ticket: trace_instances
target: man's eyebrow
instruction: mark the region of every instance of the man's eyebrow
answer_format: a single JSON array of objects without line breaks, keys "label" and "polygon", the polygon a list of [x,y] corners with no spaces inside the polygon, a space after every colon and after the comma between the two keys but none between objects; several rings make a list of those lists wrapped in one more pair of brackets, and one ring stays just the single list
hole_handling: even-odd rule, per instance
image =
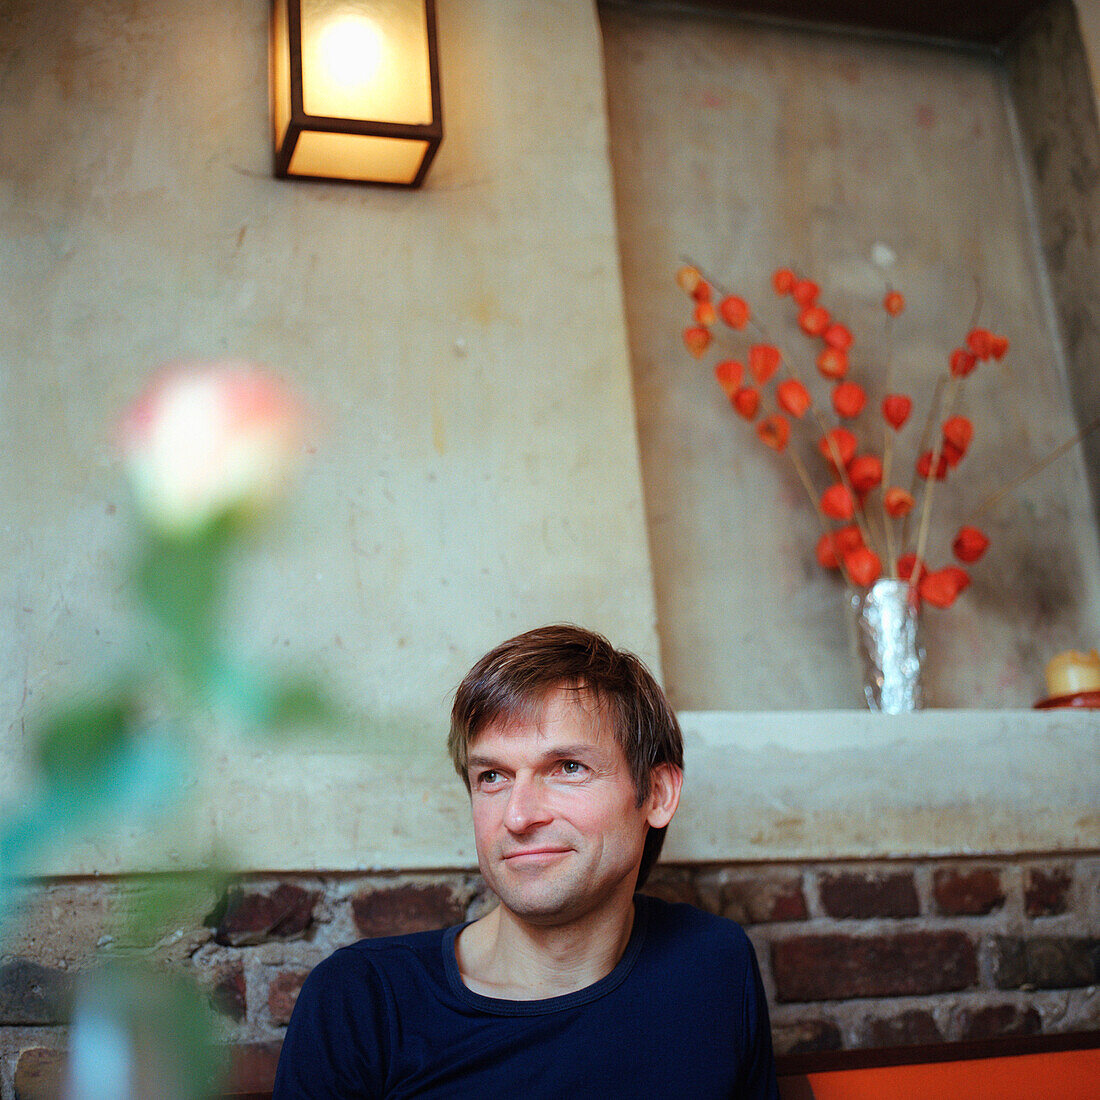
[{"label": "man's eyebrow", "polygon": [[468,756],[467,763],[468,770],[472,770],[491,767],[495,767],[497,762],[488,757],[475,755]]},{"label": "man's eyebrow", "polygon": [[[582,760],[594,757],[602,759],[604,754],[597,745],[589,743],[578,743],[578,744],[555,746],[548,748],[542,755],[542,760],[547,761],[574,759]],[[468,755],[467,764],[468,770],[472,770],[501,767],[501,762],[491,757],[477,754]]]}]

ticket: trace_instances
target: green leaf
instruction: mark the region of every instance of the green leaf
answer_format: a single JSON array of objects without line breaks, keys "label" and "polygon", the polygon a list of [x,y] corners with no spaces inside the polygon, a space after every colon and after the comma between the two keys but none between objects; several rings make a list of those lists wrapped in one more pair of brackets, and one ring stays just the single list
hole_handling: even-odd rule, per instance
[{"label": "green leaf", "polygon": [[130,878],[127,883],[128,914],[118,942],[140,950],[147,950],[175,929],[199,927],[216,900],[224,897],[226,889],[233,876],[226,866],[212,866],[205,869],[179,874],[159,874]]},{"label": "green leaf", "polygon": [[111,767],[124,750],[132,736],[135,706],[129,694],[115,694],[75,703],[47,718],[38,734],[36,748],[37,763],[47,784],[58,786],[82,786],[94,781]]},{"label": "green leaf", "polygon": [[281,736],[288,733],[333,728],[346,722],[345,716],[316,677],[300,672],[273,675],[257,671],[231,661],[222,655],[213,663],[209,677],[209,684],[219,698],[233,708],[242,722],[257,731]]},{"label": "green leaf", "polygon": [[339,724],[342,719],[338,709],[318,681],[309,676],[298,674],[275,680],[263,717],[265,730],[275,733],[284,733],[291,730],[315,729]]}]

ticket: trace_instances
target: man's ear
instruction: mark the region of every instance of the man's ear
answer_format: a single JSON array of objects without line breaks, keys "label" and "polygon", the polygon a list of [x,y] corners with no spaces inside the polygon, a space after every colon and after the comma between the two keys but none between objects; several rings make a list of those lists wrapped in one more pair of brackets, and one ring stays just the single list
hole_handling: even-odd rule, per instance
[{"label": "man's ear", "polygon": [[683,770],[672,763],[663,763],[654,767],[650,774],[650,792],[648,803],[647,821],[650,827],[657,829],[666,827],[672,819],[678,807],[683,780]]}]

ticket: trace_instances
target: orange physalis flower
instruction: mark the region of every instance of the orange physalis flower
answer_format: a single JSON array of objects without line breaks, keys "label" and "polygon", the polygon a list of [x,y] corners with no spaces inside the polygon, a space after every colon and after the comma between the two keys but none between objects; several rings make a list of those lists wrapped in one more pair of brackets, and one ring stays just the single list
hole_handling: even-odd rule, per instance
[{"label": "orange physalis flower", "polygon": [[785,296],[791,292],[796,282],[796,277],[791,269],[785,268],[780,268],[773,273],[772,280],[772,284],[776,293],[781,296]]},{"label": "orange physalis flower", "polygon": [[820,292],[817,284],[810,279],[798,279],[791,288],[792,297],[798,305],[804,307],[812,305],[816,300]]},{"label": "orange physalis flower", "polygon": [[749,370],[758,384],[763,385],[774,375],[780,364],[781,359],[779,349],[772,345],[763,344],[750,346],[748,360]]},{"label": "orange physalis flower", "polygon": [[900,518],[910,513],[915,503],[913,496],[907,491],[899,487],[892,487],[886,490],[883,500],[885,510],[891,517]]},{"label": "orange physalis flower", "polygon": [[[917,558],[913,551],[900,556],[897,561],[899,579],[910,582],[915,586],[919,585],[922,579],[927,573],[927,567],[925,563]],[[916,575],[915,580],[912,576],[916,569]]]},{"label": "orange physalis flower", "polygon": [[686,328],[683,333],[683,340],[690,353],[696,358],[700,358],[711,341],[711,334],[707,328],[700,326]]},{"label": "orange physalis flower", "polygon": [[973,371],[977,364],[977,358],[971,352],[961,348],[957,348],[950,355],[950,373],[957,377],[965,377]]},{"label": "orange physalis flower", "polygon": [[839,528],[833,533],[835,542],[838,552],[842,555],[858,547],[864,545],[862,533],[857,524],[852,524]]},{"label": "orange physalis flower", "polygon": [[697,301],[710,301],[712,296],[712,290],[709,284],[701,278],[691,293],[693,298]]},{"label": "orange physalis flower", "polygon": [[838,415],[844,418],[854,418],[860,413],[866,403],[866,394],[862,387],[852,381],[843,381],[832,390],[832,404]]},{"label": "orange physalis flower", "polygon": [[694,312],[694,318],[699,325],[709,326],[715,324],[718,317],[716,310],[712,303],[704,300],[697,303]]},{"label": "orange physalis flower", "polygon": [[948,567],[925,574],[919,582],[920,595],[932,605],[944,609],[950,607],[958,595],[969,586],[970,580],[965,571],[953,566]]},{"label": "orange physalis flower", "polygon": [[728,397],[732,398],[734,394],[741,385],[745,367],[740,362],[733,360],[724,360],[715,365],[714,372],[716,379]]},{"label": "orange physalis flower", "polygon": [[854,516],[855,507],[851,493],[843,484],[835,484],[828,487],[822,494],[820,501],[821,511],[830,518],[847,521]]},{"label": "orange physalis flower", "polygon": [[778,452],[783,451],[789,441],[790,433],[790,425],[786,418],[778,414],[774,414],[761,421],[757,426],[757,434],[765,444]]},{"label": "orange physalis flower", "polygon": [[979,529],[973,526],[963,526],[959,530],[953,542],[953,551],[959,560],[969,564],[978,561],[983,555],[990,543],[989,538]]},{"label": "orange physalis flower", "polygon": [[848,351],[853,341],[852,333],[846,326],[838,322],[832,322],[825,330],[822,335],[823,341],[830,347],[842,352]]},{"label": "orange physalis flower", "polygon": [[[929,450],[922,453],[917,462],[916,470],[919,476],[926,479],[931,476],[933,452]],[[936,472],[936,480],[945,480],[949,464],[946,454],[941,452]]]},{"label": "orange physalis flower", "polygon": [[990,330],[983,328],[974,328],[967,334],[966,341],[967,346],[979,360],[984,360],[991,358],[993,353],[993,334]]},{"label": "orange physalis flower", "polygon": [[857,441],[855,435],[847,429],[839,427],[830,431],[818,441],[818,449],[835,470],[837,463],[835,455],[839,457],[839,464],[846,467],[849,461],[854,457],[857,446]]},{"label": "orange physalis flower", "polygon": [[815,555],[818,562],[825,569],[836,569],[840,567],[837,556],[838,550],[834,533],[825,533],[819,538],[815,550]]},{"label": "orange physalis flower", "polygon": [[946,440],[942,444],[941,453],[942,458],[950,469],[955,469],[965,456],[965,452],[958,449],[954,444]]},{"label": "orange physalis flower", "polygon": [[849,364],[846,352],[828,345],[819,355],[816,362],[819,371],[824,377],[834,380],[842,379],[847,373]]},{"label": "orange physalis flower", "polygon": [[863,538],[858,526],[852,524],[823,535],[818,541],[815,552],[818,562],[825,568],[830,569],[839,568],[838,555],[842,557],[863,545]]},{"label": "orange physalis flower", "polygon": [[869,586],[881,576],[881,562],[877,555],[871,550],[865,546],[861,546],[843,555],[845,569],[853,583],[864,587]]},{"label": "orange physalis flower", "polygon": [[884,418],[895,430],[899,430],[906,422],[912,410],[912,399],[906,395],[888,394],[883,401],[882,410]]},{"label": "orange physalis flower", "polygon": [[854,490],[861,494],[867,493],[881,483],[883,470],[881,459],[873,455],[861,455],[852,459],[847,468],[849,479]]},{"label": "orange physalis flower", "polygon": [[950,575],[954,580],[960,593],[969,587],[971,583],[971,579],[968,573],[964,570],[957,566],[945,566],[940,572]]},{"label": "orange physalis flower", "polygon": [[944,439],[964,455],[973,437],[974,428],[970,420],[963,416],[957,415],[949,418],[944,422],[942,430]]},{"label": "orange physalis flower", "polygon": [[1008,339],[1002,335],[998,335],[994,334],[991,340],[990,348],[993,359],[1000,361],[1008,351],[1009,345]]},{"label": "orange physalis flower", "polygon": [[817,305],[811,305],[804,308],[799,315],[798,322],[803,332],[810,336],[820,336],[830,324],[830,316],[827,310]]},{"label": "orange physalis flower", "polygon": [[741,387],[731,397],[731,402],[738,413],[747,420],[753,420],[758,410],[760,402],[760,393],[752,387]]},{"label": "orange physalis flower", "polygon": [[677,272],[676,277],[676,281],[680,288],[688,294],[691,295],[702,280],[700,272],[694,266],[683,266]]},{"label": "orange physalis flower", "polygon": [[887,313],[892,316],[897,316],[905,309],[905,300],[902,294],[896,291],[890,291],[885,296],[883,302],[883,306]]},{"label": "orange physalis flower", "polygon": [[738,330],[743,329],[750,317],[751,312],[749,306],[742,297],[730,295],[723,298],[719,304],[718,311],[724,321],[731,327]]},{"label": "orange physalis flower", "polygon": [[809,392],[801,382],[795,379],[786,379],[777,386],[776,395],[777,402],[784,411],[797,418],[801,418],[810,407],[812,402]]}]

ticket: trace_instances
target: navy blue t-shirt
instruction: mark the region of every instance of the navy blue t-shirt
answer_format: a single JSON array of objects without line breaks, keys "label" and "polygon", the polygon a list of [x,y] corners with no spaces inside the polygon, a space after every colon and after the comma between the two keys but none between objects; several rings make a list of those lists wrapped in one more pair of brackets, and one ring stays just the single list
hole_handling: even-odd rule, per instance
[{"label": "navy blue t-shirt", "polygon": [[445,930],[363,941],[338,950],[314,969],[302,988],[287,1031],[275,1083],[274,1100],[339,1100],[343,1098],[521,1097],[525,1100],[570,1100],[597,1097],[775,1100],[777,1091],[766,1002],[753,949],[740,925],[685,905],[673,905],[638,894],[633,930],[623,957],[611,973],[593,985],[563,996],[527,1001],[494,999],[471,991],[461,981],[453,945],[462,925]]}]

